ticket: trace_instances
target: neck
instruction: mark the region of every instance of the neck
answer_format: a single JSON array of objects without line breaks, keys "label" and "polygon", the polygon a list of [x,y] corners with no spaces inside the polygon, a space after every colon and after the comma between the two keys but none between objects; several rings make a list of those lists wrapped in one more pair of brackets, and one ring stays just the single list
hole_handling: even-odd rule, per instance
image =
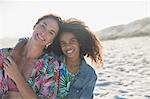
[{"label": "neck", "polygon": [[76,57],[78,58],[72,58],[74,59],[68,58],[64,58],[67,60],[65,60],[67,65],[70,66],[79,66],[80,64],[80,60],[81,62],[80,57]]},{"label": "neck", "polygon": [[37,58],[42,54],[44,47],[45,46],[41,46],[33,44],[33,43],[29,38],[29,40],[25,46],[23,51],[23,55],[27,58],[29,59],[33,59]]}]

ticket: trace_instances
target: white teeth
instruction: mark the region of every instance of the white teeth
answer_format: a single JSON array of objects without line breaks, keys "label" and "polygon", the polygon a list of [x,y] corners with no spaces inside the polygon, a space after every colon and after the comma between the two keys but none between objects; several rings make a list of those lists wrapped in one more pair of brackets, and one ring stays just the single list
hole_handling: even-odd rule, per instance
[{"label": "white teeth", "polygon": [[70,50],[66,52],[69,54],[73,52],[73,51],[74,50]]}]

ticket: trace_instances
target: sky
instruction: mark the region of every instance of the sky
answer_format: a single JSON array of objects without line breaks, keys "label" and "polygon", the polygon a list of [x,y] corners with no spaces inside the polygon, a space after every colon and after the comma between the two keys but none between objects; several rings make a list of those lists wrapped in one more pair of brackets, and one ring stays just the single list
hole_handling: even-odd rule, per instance
[{"label": "sky", "polygon": [[95,31],[95,32],[108,27],[111,26],[122,24],[126,24],[135,20],[140,19],[147,17],[150,17],[150,0],[95,0],[97,1],[91,0],[81,0],[83,1],[77,0],[75,1],[73,0],[25,0],[1,0],[0,3],[0,38],[7,37],[19,38],[22,37],[30,37],[32,33],[32,29],[37,20],[37,19],[46,14],[52,13],[60,16],[64,19],[67,19],[73,17],[81,20],[85,22],[88,27],[93,31]]}]

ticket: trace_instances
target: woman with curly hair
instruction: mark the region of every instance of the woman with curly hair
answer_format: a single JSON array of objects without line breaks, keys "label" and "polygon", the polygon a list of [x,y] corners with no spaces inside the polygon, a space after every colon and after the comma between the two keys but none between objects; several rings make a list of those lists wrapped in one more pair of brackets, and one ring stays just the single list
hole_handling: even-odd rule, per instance
[{"label": "woman with curly hair", "polygon": [[58,56],[59,56],[59,59],[66,64],[65,66],[61,68],[60,73],[60,88],[58,93],[58,97],[61,98],[66,99],[89,99],[93,98],[93,92],[97,78],[97,76],[94,69],[88,64],[86,62],[84,58],[84,56],[91,58],[92,62],[98,65],[102,64],[102,47],[99,40],[96,37],[93,32],[91,32],[89,28],[81,21],[73,18],[70,19],[65,21],[64,22],[62,25],[61,32],[58,36],[58,41],[52,44],[55,50],[52,51]]}]

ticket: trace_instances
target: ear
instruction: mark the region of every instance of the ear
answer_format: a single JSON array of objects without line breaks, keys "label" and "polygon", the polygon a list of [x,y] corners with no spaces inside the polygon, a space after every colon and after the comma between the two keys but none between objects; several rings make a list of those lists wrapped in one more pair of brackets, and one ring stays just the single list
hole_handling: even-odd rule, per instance
[{"label": "ear", "polygon": [[51,42],[47,44],[46,47],[47,49],[48,47],[49,46],[54,42]]}]

